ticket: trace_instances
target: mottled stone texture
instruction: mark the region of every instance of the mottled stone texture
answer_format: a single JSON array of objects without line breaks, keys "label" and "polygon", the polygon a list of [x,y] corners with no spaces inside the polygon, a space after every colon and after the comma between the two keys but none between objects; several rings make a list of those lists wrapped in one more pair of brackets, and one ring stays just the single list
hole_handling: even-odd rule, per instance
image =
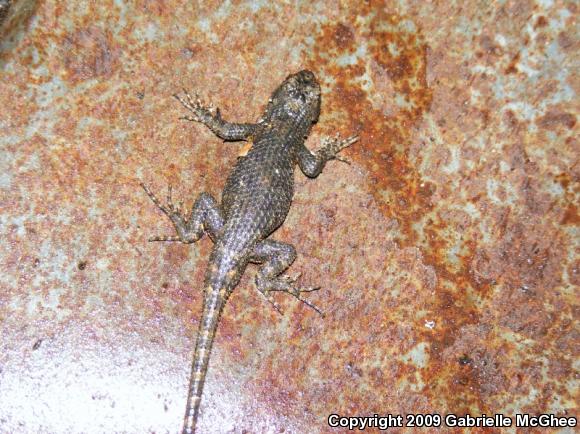
[{"label": "mottled stone texture", "polygon": [[200,311],[202,276],[212,242],[206,238],[195,246],[146,243],[147,236],[170,231],[138,186],[140,179],[159,191],[170,182],[188,207],[199,191],[219,192],[241,146],[222,142],[202,127],[176,119],[184,113],[171,95],[185,86],[212,100],[233,121],[255,120],[272,90],[290,73],[307,67],[318,75],[323,89],[322,115],[307,143],[315,149],[324,135],[360,130],[361,140],[345,152],[353,164],[331,163],[315,183],[297,173],[296,197],[287,221],[273,238],[296,244],[299,256],[291,271],[302,272],[302,284],[324,287],[310,298],[327,313],[325,319],[289,297],[278,298],[286,313],[282,318],[254,291],[252,268],[229,300],[218,332],[201,411],[200,432],[332,432],[325,423],[329,413],[352,414],[438,412],[576,414],[578,401],[579,307],[579,147],[578,140],[579,46],[577,1],[305,2],[273,5],[268,2],[204,2],[196,7],[182,1],[75,2],[15,0],[0,28],[0,432],[37,433],[177,432],[182,421],[188,373]]}]

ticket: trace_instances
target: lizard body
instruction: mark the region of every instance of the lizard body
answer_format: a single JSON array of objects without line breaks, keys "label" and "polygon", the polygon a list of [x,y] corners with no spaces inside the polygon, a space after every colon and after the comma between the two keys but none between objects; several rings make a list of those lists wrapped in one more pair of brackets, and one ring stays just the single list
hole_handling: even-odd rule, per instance
[{"label": "lizard body", "polygon": [[312,291],[318,288],[299,289],[293,286],[295,279],[280,275],[294,262],[297,253],[292,245],[268,239],[269,235],[284,222],[292,201],[294,169],[297,163],[307,177],[315,177],[321,172],[327,161],[338,157],[336,153],[358,140],[355,136],[342,140],[337,139],[326,140],[320,150],[312,154],[303,143],[320,113],[320,87],[313,72],[303,70],[288,77],[272,94],[262,118],[255,124],[231,123],[223,120],[219,112],[204,106],[197,96],[194,100],[186,91],[184,97],[174,95],[193,115],[182,119],[203,123],[222,139],[230,141],[250,140],[253,144],[246,154],[240,156],[226,182],[220,204],[208,193],[199,194],[187,219],[172,202],[170,189],[166,205],[162,204],[146,186],[142,186],[153,201],[171,220],[177,232],[177,236],[153,237],[149,241],[177,241],[187,243],[196,242],[206,231],[215,243],[205,275],[203,309],[198,332],[190,380],[183,433],[190,434],[194,432],[212,345],[222,309],[250,262],[261,265],[256,277],[256,287],[279,312],[278,307],[272,298],[271,291],[281,291],[289,293],[318,311],[316,307],[300,296],[302,292]]}]

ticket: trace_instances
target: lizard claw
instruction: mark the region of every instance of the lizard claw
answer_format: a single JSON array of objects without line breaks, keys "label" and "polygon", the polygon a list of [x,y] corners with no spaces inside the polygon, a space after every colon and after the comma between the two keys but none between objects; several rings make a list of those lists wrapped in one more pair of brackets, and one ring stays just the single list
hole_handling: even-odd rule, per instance
[{"label": "lizard claw", "polygon": [[[165,214],[166,214],[176,227],[176,229],[182,227],[188,222],[181,212],[182,205],[181,201],[177,207],[175,206],[172,199],[172,186],[168,185],[166,200],[166,204],[162,204],[158,198],[155,195],[144,183],[140,182],[141,186],[156,206]],[[192,241],[180,235],[175,236],[153,236],[148,239],[149,242],[164,241],[176,242],[177,241],[188,243]],[[178,234],[180,233],[178,229]]]},{"label": "lizard claw", "polygon": [[178,94],[173,94],[173,97],[177,99],[185,108],[192,112],[193,116],[183,116],[178,119],[185,120],[197,122],[204,122],[204,119],[209,116],[213,116],[213,112],[216,110],[212,103],[205,104],[196,92],[193,96],[184,88],[182,89],[184,96],[184,98]]},{"label": "lizard claw", "polygon": [[279,276],[279,278],[284,280],[287,284],[291,284],[296,282],[302,274],[303,273],[299,272],[297,274],[293,276],[285,275]]},{"label": "lizard claw", "polygon": [[320,315],[323,317],[325,316],[323,312],[314,304],[300,297],[296,297],[297,299],[305,304],[314,310]]},{"label": "lizard claw", "polygon": [[301,297],[300,294],[310,292],[317,291],[321,289],[321,287],[312,287],[308,288],[300,288],[302,289],[292,288],[292,290],[288,292],[294,296],[294,297],[308,306],[314,310],[319,314],[324,317],[323,313],[316,305]]},{"label": "lizard claw", "polygon": [[180,237],[178,236],[153,236],[148,239],[149,242],[180,242],[182,241]]},{"label": "lizard claw", "polygon": [[345,163],[350,164],[350,161],[344,157],[341,157],[337,155],[340,151],[351,145],[356,142],[360,138],[356,134],[345,139],[340,139],[339,135],[337,135],[333,138],[327,138],[323,140],[322,147],[318,152],[321,157],[326,160],[336,159],[340,161]]},{"label": "lizard claw", "polygon": [[320,289],[320,287],[301,288],[297,288],[292,285],[299,277],[302,273],[298,273],[298,275],[292,277],[286,275],[268,279],[259,277],[256,280],[256,285],[260,293],[262,293],[269,303],[273,305],[276,310],[280,313],[282,313],[281,309],[274,300],[270,292],[285,292],[291,295],[314,310],[321,315],[324,316],[321,310],[316,305],[301,297],[301,293],[304,293],[316,291]]},{"label": "lizard claw", "polygon": [[146,193],[157,207],[162,210],[166,215],[169,211],[159,200],[151,190],[142,182],[140,182],[141,187],[143,188]]},{"label": "lizard claw", "polygon": [[172,201],[172,188],[171,184],[168,184],[168,187],[166,199],[167,208],[171,211],[175,210],[174,209]]},{"label": "lizard claw", "polygon": [[266,300],[277,312],[279,314],[283,316],[283,313],[279,305],[278,305],[270,294],[263,293],[264,296]]},{"label": "lizard claw", "polygon": [[352,164],[350,160],[345,157],[342,157],[338,155],[337,154],[334,158],[338,161],[339,161],[346,164],[350,165]]}]

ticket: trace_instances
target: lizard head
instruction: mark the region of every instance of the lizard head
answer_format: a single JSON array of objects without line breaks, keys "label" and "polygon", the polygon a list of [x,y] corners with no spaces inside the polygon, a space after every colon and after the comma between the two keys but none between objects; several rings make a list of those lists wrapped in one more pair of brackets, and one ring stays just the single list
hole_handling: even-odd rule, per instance
[{"label": "lizard head", "polygon": [[267,112],[272,116],[277,117],[279,116],[296,118],[306,117],[311,123],[315,123],[318,119],[320,111],[320,86],[314,74],[308,70],[303,70],[288,76],[285,80],[276,90],[273,94],[268,105]]}]

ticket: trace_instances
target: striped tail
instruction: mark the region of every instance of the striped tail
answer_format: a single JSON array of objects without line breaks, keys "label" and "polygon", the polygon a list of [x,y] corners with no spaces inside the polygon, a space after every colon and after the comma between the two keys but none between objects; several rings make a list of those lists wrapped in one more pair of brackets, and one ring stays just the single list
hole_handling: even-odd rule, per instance
[{"label": "striped tail", "polygon": [[[200,402],[215,334],[221,314],[224,305],[232,285],[231,279],[225,278],[219,279],[212,275],[207,281],[204,297],[204,304],[202,318],[199,326],[194,357],[192,365],[188,394],[187,404],[182,434],[194,434],[199,411]],[[210,261],[210,269],[212,265]]]}]

